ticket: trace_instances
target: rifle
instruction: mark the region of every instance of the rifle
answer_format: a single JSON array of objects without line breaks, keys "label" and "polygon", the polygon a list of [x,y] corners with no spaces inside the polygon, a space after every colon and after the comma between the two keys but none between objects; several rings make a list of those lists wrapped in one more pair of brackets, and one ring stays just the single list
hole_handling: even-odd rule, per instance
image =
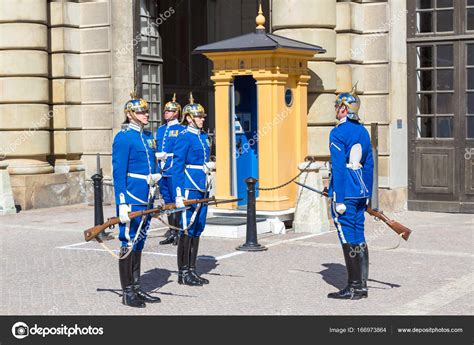
[{"label": "rifle", "polygon": [[[377,209],[372,209],[371,207],[367,207],[366,212],[377,219],[381,220],[386,224],[406,241],[407,241],[411,234],[412,230],[411,230],[400,223],[387,217],[383,212]],[[323,196],[328,197],[327,189],[320,191],[314,188],[298,182],[294,181],[297,184],[301,186],[319,194]]]},{"label": "rifle", "polygon": [[[105,230],[105,229],[114,227],[116,224],[120,223],[120,218],[118,217],[107,218],[109,219],[105,223],[97,225],[84,231],[84,237],[87,242],[93,239],[98,236],[98,234]],[[130,212],[128,214],[129,218],[132,219],[138,217],[157,213],[158,215],[164,212],[169,210],[178,209],[175,204],[171,203],[165,205],[161,207],[145,210]],[[224,203],[238,202],[242,199],[220,200],[216,200],[214,196],[210,198],[185,200],[184,203],[185,206],[193,204],[200,204],[214,205]],[[157,215],[152,216],[156,217]]]}]

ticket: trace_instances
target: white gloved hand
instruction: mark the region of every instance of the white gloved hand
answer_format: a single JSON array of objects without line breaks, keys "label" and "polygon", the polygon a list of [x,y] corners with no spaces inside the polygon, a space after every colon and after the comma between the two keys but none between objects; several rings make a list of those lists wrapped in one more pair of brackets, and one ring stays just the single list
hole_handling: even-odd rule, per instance
[{"label": "white gloved hand", "polygon": [[370,198],[367,198],[366,201],[366,206],[369,206],[370,202]]},{"label": "white gloved hand", "polygon": [[162,177],[162,175],[158,173],[153,174],[149,175],[151,180],[150,183],[150,185],[155,185]]},{"label": "white gloved hand", "polygon": [[131,206],[127,204],[120,204],[119,207],[119,218],[121,223],[125,223],[130,222],[130,217],[129,219],[128,213],[131,212]]},{"label": "white gloved hand", "polygon": [[184,200],[185,200],[184,197],[180,196],[177,196],[175,200],[175,204],[177,208],[183,208],[185,207]]},{"label": "white gloved hand", "polygon": [[165,152],[157,152],[155,153],[155,157],[158,161],[162,160],[165,160],[167,155],[167,153]]},{"label": "white gloved hand", "polygon": [[163,198],[161,197],[156,199],[155,198],[155,202],[154,207],[156,208],[160,208],[164,207],[166,203],[165,202]]},{"label": "white gloved hand", "polygon": [[342,215],[346,210],[346,207],[344,203],[336,203],[336,212]]},{"label": "white gloved hand", "polygon": [[204,163],[205,169],[206,174],[211,173],[213,170],[215,166],[215,163],[210,161]]}]

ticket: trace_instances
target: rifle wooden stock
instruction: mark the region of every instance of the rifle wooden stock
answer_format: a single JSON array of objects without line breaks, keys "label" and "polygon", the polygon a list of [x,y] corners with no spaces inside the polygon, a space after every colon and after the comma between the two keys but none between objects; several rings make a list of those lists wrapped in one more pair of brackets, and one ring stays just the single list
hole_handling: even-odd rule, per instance
[{"label": "rifle wooden stock", "polygon": [[[107,220],[104,224],[97,225],[91,228],[84,231],[84,237],[87,242],[93,239],[101,232],[108,228],[120,223],[119,217],[112,217]],[[128,215],[130,219],[134,219],[134,218],[173,209],[177,209],[175,204],[167,204],[162,207],[147,210],[130,212],[129,211]],[[205,203],[218,202],[214,197],[210,198],[186,200],[184,202],[185,206],[193,204],[201,203]]]},{"label": "rifle wooden stock", "polygon": [[374,217],[375,217],[381,220],[386,224],[393,230],[398,234],[401,235],[404,240],[407,241],[412,232],[411,230],[400,223],[387,217],[383,212],[369,207],[365,211]]}]

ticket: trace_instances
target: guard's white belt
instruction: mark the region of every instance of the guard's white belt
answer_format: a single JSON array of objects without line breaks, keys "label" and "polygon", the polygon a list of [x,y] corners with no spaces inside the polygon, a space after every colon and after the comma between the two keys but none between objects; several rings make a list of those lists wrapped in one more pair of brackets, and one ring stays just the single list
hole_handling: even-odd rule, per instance
[{"label": "guard's white belt", "polygon": [[351,169],[353,170],[357,170],[362,168],[362,165],[359,163],[349,163],[345,165],[347,166],[346,167]]},{"label": "guard's white belt", "polygon": [[174,157],[174,153],[168,153],[167,152],[166,157]]},{"label": "guard's white belt", "polygon": [[149,175],[138,174],[134,173],[127,173],[127,176],[134,178],[142,179],[148,181]]},{"label": "guard's white belt", "polygon": [[186,165],[186,169],[192,169],[201,170],[205,171],[204,165]]}]

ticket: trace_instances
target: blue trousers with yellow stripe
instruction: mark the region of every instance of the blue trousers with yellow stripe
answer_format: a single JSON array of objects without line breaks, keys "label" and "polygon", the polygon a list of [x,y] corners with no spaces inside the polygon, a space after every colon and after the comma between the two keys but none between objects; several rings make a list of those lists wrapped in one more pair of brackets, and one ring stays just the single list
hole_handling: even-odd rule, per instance
[{"label": "blue trousers with yellow stripe", "polygon": [[342,215],[336,212],[334,202],[331,203],[331,212],[341,244],[359,244],[365,242],[364,227],[364,221],[365,219],[364,214],[366,207],[367,198],[361,198],[359,199],[346,199],[344,203],[346,207],[346,211]]}]

